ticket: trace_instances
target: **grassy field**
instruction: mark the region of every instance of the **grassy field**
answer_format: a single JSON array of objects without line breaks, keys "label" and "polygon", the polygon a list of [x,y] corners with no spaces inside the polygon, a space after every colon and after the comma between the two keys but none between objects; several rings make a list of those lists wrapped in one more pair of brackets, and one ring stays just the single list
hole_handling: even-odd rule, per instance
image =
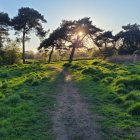
[{"label": "grassy field", "polygon": [[57,83],[59,80],[59,73],[57,68],[61,67],[57,65],[54,69],[51,64],[47,66],[44,64],[29,64],[25,65],[17,65],[5,66],[0,68],[0,139],[3,140],[39,140],[49,140],[53,139],[53,135],[51,130],[52,126],[51,117],[51,112],[54,108],[55,100],[55,95],[57,88]]},{"label": "grassy field", "polygon": [[[62,78],[62,76],[59,71],[62,66],[65,62],[57,64],[44,64],[40,63],[21,65],[23,64],[0,67],[0,140],[45,140],[51,140],[55,139],[52,130],[52,125],[51,116],[56,104],[56,95],[59,89],[56,87]],[[139,140],[140,136],[139,131],[140,133],[140,63],[132,63],[121,65],[106,62],[98,59],[99,60],[87,60],[75,61],[71,64],[65,64],[66,68],[74,77],[74,81],[80,92],[82,96],[87,98],[89,105],[90,111],[97,115],[100,124],[106,140]]]},{"label": "grassy field", "polygon": [[81,94],[89,99],[89,105],[90,109],[94,114],[96,113],[99,118],[99,123],[101,124],[102,130],[104,133],[104,137],[108,140],[136,140],[140,139],[140,83],[140,63],[119,65],[111,63],[108,63],[102,60],[94,60],[92,61],[76,61],[71,65],[67,65],[68,69],[73,75],[76,83],[78,87]]}]

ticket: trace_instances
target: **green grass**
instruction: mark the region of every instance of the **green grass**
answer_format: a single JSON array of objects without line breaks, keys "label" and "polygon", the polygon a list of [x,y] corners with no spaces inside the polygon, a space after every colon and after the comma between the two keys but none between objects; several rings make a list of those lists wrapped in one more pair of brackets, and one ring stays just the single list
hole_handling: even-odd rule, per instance
[{"label": "green grass", "polygon": [[[55,98],[55,94],[57,90],[57,85],[60,78],[59,71],[56,69],[61,67],[61,64],[45,65],[47,64],[36,63],[38,64],[15,65],[0,67],[0,139],[3,140],[39,140],[50,140],[54,139],[52,132],[51,110],[52,112],[56,103]],[[53,66],[57,68],[53,68]]]},{"label": "green grass", "polygon": [[[0,67],[0,140],[51,140],[55,139],[52,130],[52,120],[51,122],[52,113],[50,113],[54,110],[56,103],[56,95],[59,89],[57,87],[58,83],[62,80],[62,76],[58,69],[60,69],[65,62],[59,63],[60,64],[55,63],[49,64],[38,63],[22,65],[22,64],[7,66]],[[99,122],[101,126],[102,131],[106,140],[140,140],[140,85],[140,63],[132,63],[123,65],[119,65],[111,63],[98,59],[98,60],[75,61],[71,64],[65,64],[66,69],[71,72],[74,78],[75,83],[79,89],[81,95],[89,98],[89,103],[90,111],[100,117]]]},{"label": "green grass", "polygon": [[99,122],[101,124],[102,130],[104,133],[104,137],[108,140],[139,140],[140,136],[139,131],[140,133],[140,63],[133,63],[129,64],[119,65],[113,63],[109,63],[105,61],[98,59],[99,60],[81,61],[76,61],[69,65],[65,64],[67,68],[73,75],[76,84],[80,91],[81,95],[89,97],[89,101],[91,112],[96,113],[100,116],[102,116]]}]

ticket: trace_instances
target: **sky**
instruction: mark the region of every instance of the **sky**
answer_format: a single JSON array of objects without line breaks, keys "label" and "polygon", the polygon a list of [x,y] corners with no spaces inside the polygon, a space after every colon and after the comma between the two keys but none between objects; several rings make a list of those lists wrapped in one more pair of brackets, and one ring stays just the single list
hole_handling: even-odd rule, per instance
[{"label": "sky", "polygon": [[[9,14],[10,18],[12,18],[17,15],[18,11],[19,8],[24,7],[29,7],[39,11],[44,16],[47,21],[47,24],[43,25],[46,30],[50,29],[50,31],[54,30],[60,25],[61,21],[65,19],[68,20],[73,20],[80,19],[84,17],[90,17],[93,22],[93,24],[102,29],[107,30],[113,31],[114,34],[120,31],[122,26],[131,23],[131,24],[136,23],[140,24],[140,0],[0,0],[0,12],[5,12]],[[39,45],[39,39],[33,34],[31,34],[31,41],[26,43],[26,50],[32,50],[36,52],[37,48]],[[15,37],[12,32],[10,36],[14,39]]]}]

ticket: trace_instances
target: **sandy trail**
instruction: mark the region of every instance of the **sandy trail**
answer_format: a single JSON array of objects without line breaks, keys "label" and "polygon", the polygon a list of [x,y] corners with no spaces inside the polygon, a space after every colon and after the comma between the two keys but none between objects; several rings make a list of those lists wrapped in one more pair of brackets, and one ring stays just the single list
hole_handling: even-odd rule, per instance
[{"label": "sandy trail", "polygon": [[62,73],[64,76],[64,81],[59,85],[61,89],[61,91],[58,95],[57,100],[58,105],[55,112],[54,111],[53,123],[54,123],[53,127],[54,133],[56,136],[56,140],[103,140],[103,139],[100,133],[100,129],[96,122],[96,114],[95,116],[91,115],[89,111],[88,110],[88,105],[85,100],[81,97],[74,85],[72,81],[72,76],[69,74],[64,70]]}]

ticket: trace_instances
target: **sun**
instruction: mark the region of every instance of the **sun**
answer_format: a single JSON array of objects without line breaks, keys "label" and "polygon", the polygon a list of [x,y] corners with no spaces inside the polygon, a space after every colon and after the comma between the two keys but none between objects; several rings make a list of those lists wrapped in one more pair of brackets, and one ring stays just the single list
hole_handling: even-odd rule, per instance
[{"label": "sun", "polygon": [[83,36],[83,32],[81,31],[79,31],[78,34],[79,37]]}]

